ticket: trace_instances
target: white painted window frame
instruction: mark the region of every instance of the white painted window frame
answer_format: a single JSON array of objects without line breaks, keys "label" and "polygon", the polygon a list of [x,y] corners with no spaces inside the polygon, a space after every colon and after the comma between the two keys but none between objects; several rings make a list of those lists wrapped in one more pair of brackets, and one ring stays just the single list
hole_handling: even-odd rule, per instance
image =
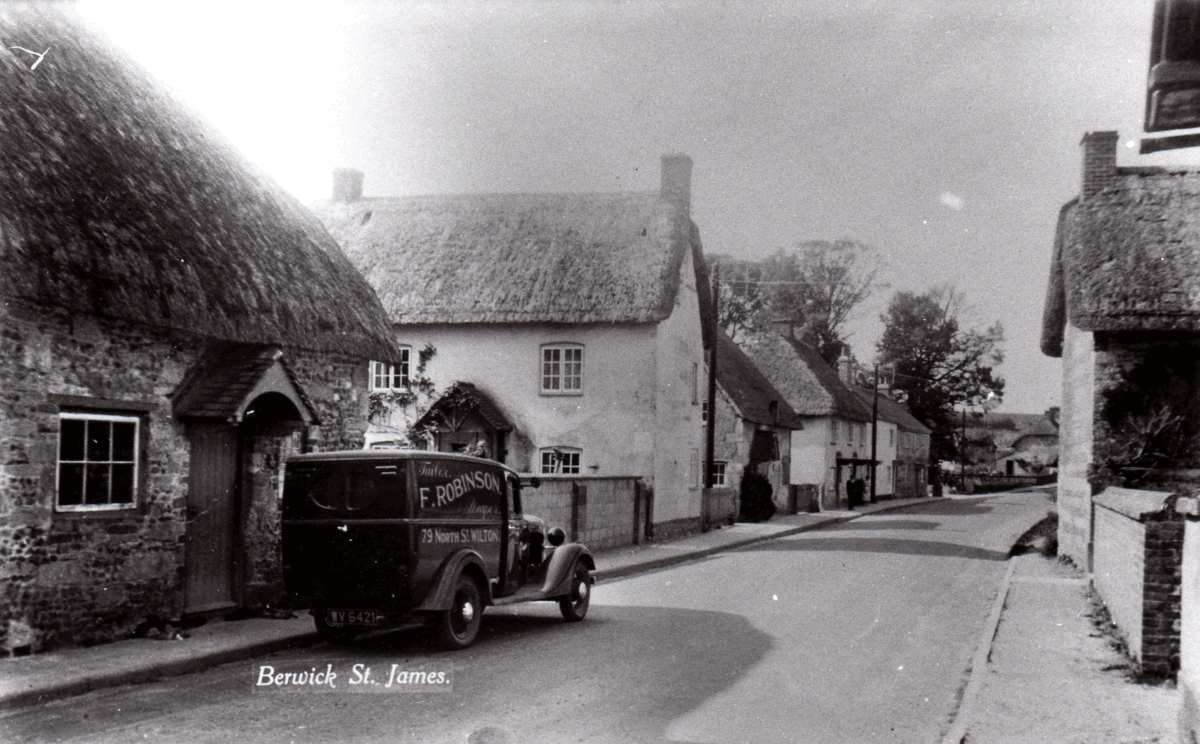
[{"label": "white painted window frame", "polygon": [[584,374],[584,344],[570,342],[556,342],[544,344],[539,347],[539,390],[541,395],[567,396],[583,394]]},{"label": "white painted window frame", "polygon": [[371,392],[383,392],[408,389],[411,381],[410,373],[411,369],[411,347],[400,346],[400,362],[396,364],[374,360],[370,362],[369,376]]},{"label": "white painted window frame", "polygon": [[539,449],[539,473],[545,475],[579,475],[582,471],[582,449],[575,447],[547,447]]},{"label": "white painted window frame", "polygon": [[[137,509],[139,504],[139,485],[141,450],[141,416],[129,415],[63,411],[59,413],[59,433],[57,439],[55,477],[55,511],[65,513],[107,512]],[[131,494],[129,502],[111,502],[96,504],[63,504],[59,503],[63,465],[82,465],[86,468],[83,483],[83,500],[87,500],[87,486],[86,465],[101,463],[109,465],[118,464],[132,464]],[[132,460],[112,460],[113,438],[110,431],[109,442],[109,458],[105,460],[88,460],[87,429],[91,422],[119,423],[134,424]],[[83,460],[62,460],[63,441],[62,422],[67,420],[85,421],[85,439],[83,445]],[[111,499],[112,477],[110,468],[108,485]]]}]

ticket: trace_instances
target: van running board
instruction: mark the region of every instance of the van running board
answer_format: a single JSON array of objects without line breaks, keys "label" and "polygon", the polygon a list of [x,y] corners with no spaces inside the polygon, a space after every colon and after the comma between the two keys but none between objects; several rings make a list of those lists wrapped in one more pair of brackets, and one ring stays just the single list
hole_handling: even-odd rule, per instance
[{"label": "van running board", "polygon": [[544,596],[539,588],[532,591],[519,591],[515,594],[502,597],[493,597],[493,606],[502,606],[519,603],[533,601],[557,601],[558,597],[554,597]]}]

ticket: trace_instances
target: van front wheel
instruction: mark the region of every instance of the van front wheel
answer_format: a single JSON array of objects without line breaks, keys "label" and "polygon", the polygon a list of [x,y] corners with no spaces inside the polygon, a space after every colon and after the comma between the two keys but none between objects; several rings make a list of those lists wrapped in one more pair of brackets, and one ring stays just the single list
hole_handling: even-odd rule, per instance
[{"label": "van front wheel", "polygon": [[474,643],[481,627],[484,608],[482,598],[482,594],[476,581],[465,575],[460,575],[457,581],[451,607],[442,613],[439,624],[440,635],[443,645],[454,650],[465,649]]},{"label": "van front wheel", "polygon": [[592,584],[588,568],[581,561],[576,563],[573,569],[570,589],[570,593],[559,600],[560,611],[565,620],[572,622],[580,621],[584,619],[588,611]]}]

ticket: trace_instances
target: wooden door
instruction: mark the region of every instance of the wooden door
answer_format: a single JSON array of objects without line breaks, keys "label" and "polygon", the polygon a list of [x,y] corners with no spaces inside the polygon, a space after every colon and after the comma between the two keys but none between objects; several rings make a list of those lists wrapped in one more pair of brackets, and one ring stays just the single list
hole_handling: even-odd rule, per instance
[{"label": "wooden door", "polygon": [[234,575],[235,562],[234,555],[237,524],[236,493],[238,459],[237,454],[238,440],[236,430],[227,425],[204,424],[190,427],[191,454],[187,503],[185,613],[195,613],[236,606]]}]

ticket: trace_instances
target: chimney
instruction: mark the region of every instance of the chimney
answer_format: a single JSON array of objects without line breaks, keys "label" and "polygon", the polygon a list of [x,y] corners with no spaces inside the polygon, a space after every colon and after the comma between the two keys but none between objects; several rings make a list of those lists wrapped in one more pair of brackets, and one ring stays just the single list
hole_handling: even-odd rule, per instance
[{"label": "chimney", "polygon": [[1081,142],[1083,150],[1083,167],[1081,189],[1081,198],[1086,199],[1099,193],[1105,188],[1116,182],[1117,176],[1116,156],[1119,136],[1117,131],[1108,130],[1086,133]]},{"label": "chimney", "polygon": [[839,377],[844,384],[849,387],[853,385],[854,362],[847,349],[844,348],[841,356],[837,362]]},{"label": "chimney", "polygon": [[682,208],[685,212],[690,214],[691,180],[693,163],[690,157],[682,153],[672,153],[661,156],[661,185],[660,194],[662,198]]},{"label": "chimney", "polygon": [[350,168],[334,168],[333,175],[332,200],[336,202],[351,202],[360,199],[362,195],[363,172]]}]

